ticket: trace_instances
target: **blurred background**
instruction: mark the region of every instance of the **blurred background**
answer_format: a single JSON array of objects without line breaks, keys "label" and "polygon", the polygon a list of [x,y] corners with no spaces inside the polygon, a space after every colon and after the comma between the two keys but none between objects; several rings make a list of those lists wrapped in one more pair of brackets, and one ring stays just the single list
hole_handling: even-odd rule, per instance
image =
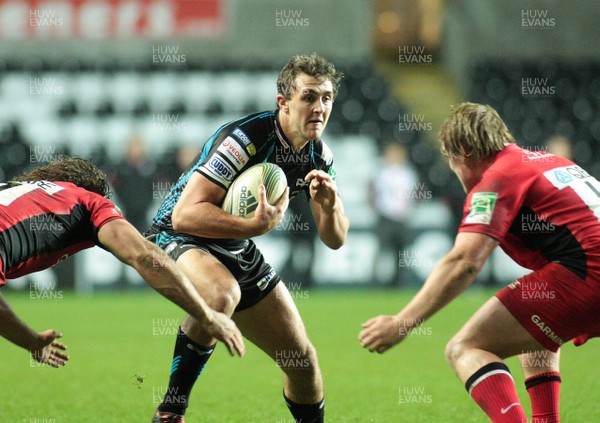
[{"label": "blurred background", "polygon": [[[438,152],[437,133],[451,106],[466,100],[487,103],[497,109],[522,147],[568,156],[600,178],[600,3],[583,0],[564,2],[556,0],[325,0],[0,0],[0,180],[5,181],[25,170],[67,154],[90,158],[110,175],[116,202],[128,218],[142,233],[181,172],[220,125],[244,114],[275,108],[277,72],[292,55],[315,52],[333,61],[345,75],[324,139],[334,152],[339,188],[352,226],[347,245],[332,252],[315,239],[316,231],[306,204],[294,201],[280,227],[255,241],[292,289],[322,285],[411,287],[420,285],[438,259],[450,248],[459,222],[464,193]],[[43,272],[9,282],[8,289],[29,290],[31,286],[91,291],[141,288],[145,285],[136,273],[96,247]],[[476,283],[502,286],[525,272],[497,250]]]}]

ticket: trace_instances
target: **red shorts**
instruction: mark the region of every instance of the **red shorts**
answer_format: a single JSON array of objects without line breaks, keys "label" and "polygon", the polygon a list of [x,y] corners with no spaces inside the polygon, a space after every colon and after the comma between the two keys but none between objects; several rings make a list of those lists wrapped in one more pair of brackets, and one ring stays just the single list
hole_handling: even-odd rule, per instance
[{"label": "red shorts", "polygon": [[584,281],[561,265],[556,263],[549,263],[541,269],[519,279],[495,295],[527,331],[545,348],[554,352],[564,343],[573,339],[576,346],[586,342],[588,338],[600,336],[600,274],[588,275]]}]

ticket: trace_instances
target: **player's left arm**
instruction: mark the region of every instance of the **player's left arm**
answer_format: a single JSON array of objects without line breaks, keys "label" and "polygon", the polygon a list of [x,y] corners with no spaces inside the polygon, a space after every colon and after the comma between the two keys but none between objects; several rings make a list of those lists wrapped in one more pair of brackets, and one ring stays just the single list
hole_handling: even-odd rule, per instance
[{"label": "player's left arm", "polygon": [[345,243],[349,227],[349,221],[345,214],[343,204],[338,192],[335,182],[329,174],[321,170],[313,170],[305,176],[305,181],[309,182],[310,205],[317,227],[320,238],[324,244],[333,249],[338,249]]},{"label": "player's left arm", "polygon": [[371,319],[362,325],[362,330],[359,335],[359,339],[363,347],[372,352],[382,353],[404,340],[411,330],[421,324],[452,301],[471,285],[493,250],[499,244],[496,239],[486,234],[471,232],[462,232],[457,235],[453,248],[438,262],[421,289],[409,303],[398,314],[389,316],[382,315]]}]

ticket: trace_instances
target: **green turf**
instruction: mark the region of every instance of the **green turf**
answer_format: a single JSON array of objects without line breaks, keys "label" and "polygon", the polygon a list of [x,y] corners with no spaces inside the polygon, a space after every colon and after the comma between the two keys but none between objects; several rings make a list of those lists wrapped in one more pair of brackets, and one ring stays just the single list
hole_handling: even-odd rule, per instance
[{"label": "green turf", "polygon": [[[72,359],[65,368],[57,370],[32,365],[26,352],[0,340],[2,401],[0,422],[52,423],[75,422],[148,422],[159,398],[164,392],[170,365],[174,331],[182,316],[178,309],[152,292],[95,295],[88,298],[67,294],[62,298],[41,300],[9,292],[5,296],[22,318],[38,330],[55,328],[64,332]],[[443,352],[445,343],[473,311],[489,297],[489,292],[471,291],[425,325],[420,333],[384,355],[373,355],[360,348],[357,337],[361,322],[377,314],[395,312],[410,299],[411,291],[318,290],[302,292],[297,301],[312,340],[318,351],[325,382],[328,422],[484,422],[488,421],[468,396],[445,362]],[[249,344],[247,355],[244,359],[230,358],[221,347],[211,360],[191,398],[191,405],[187,415],[188,422],[293,423],[281,399],[282,379],[278,366]],[[600,386],[597,359],[600,352],[600,342],[592,340],[584,348],[564,347],[562,361],[562,416],[564,422],[600,422],[600,407],[597,397]],[[522,374],[515,359],[507,361],[512,370],[523,402],[528,405]]]}]

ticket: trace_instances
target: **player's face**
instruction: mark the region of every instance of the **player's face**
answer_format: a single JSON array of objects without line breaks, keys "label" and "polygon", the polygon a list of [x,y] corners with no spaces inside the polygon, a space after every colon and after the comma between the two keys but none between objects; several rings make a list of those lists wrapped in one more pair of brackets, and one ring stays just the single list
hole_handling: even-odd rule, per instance
[{"label": "player's face", "polygon": [[278,100],[280,108],[281,119],[286,121],[287,136],[294,143],[301,141],[305,142],[311,140],[320,138],[327,124],[332,109],[333,101],[333,86],[330,80],[323,80],[301,73],[296,78],[296,89],[291,98],[286,99],[279,95]]}]

